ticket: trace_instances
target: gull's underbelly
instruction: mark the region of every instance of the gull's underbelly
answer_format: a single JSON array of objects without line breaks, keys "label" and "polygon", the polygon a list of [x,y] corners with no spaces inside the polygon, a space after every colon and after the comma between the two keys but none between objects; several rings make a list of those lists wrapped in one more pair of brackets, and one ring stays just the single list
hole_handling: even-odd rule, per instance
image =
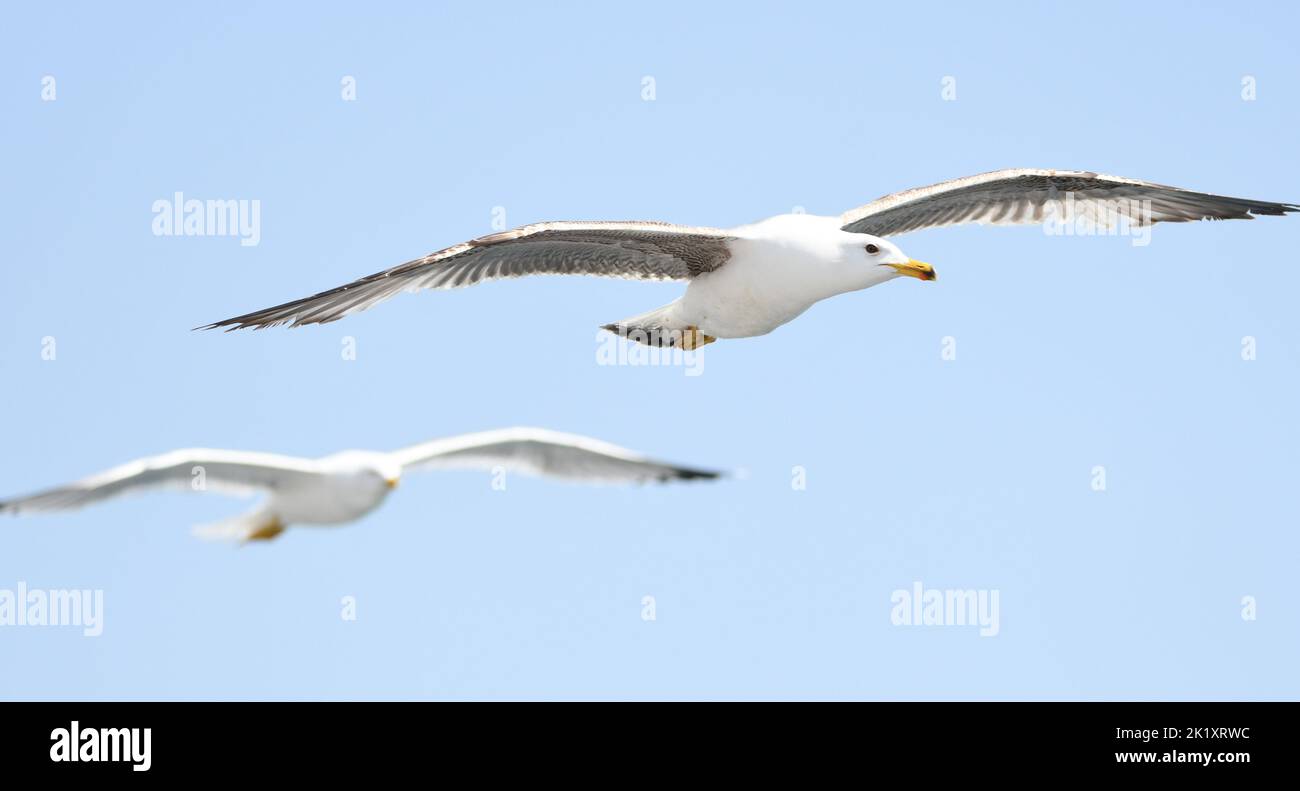
[{"label": "gull's underbelly", "polygon": [[765,262],[732,261],[718,271],[694,278],[682,299],[682,318],[686,323],[696,325],[703,333],[720,338],[738,338],[765,334],[797,317],[825,295],[815,291],[799,280],[795,261],[784,265],[775,265]]},{"label": "gull's underbelly", "polygon": [[369,513],[383,502],[387,492],[376,495],[337,488],[314,487],[310,489],[284,491],[276,494],[273,509],[278,517],[286,523],[331,525],[351,522]]}]

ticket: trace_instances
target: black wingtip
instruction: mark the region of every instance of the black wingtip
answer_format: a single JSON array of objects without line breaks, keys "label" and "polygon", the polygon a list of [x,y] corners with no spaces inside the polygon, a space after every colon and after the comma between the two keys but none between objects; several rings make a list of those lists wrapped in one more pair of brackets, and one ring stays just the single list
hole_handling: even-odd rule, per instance
[{"label": "black wingtip", "polygon": [[661,479],[662,481],[677,480],[714,480],[727,477],[727,473],[723,471],[707,470],[691,468],[674,468],[672,475]]},{"label": "black wingtip", "polygon": [[[222,330],[226,333],[244,329],[250,329],[255,331],[288,324],[292,327],[300,326],[300,324],[288,318],[262,323],[250,320],[246,317],[236,317],[192,328],[192,331]],[[323,322],[302,322],[305,323],[325,323]]]},{"label": "black wingtip", "polygon": [[245,323],[242,319],[244,317],[236,317],[192,328],[192,331],[205,331],[217,329],[223,329],[227,332],[251,326],[256,326]]},{"label": "black wingtip", "polygon": [[1282,203],[1260,203],[1247,209],[1247,213],[1241,218],[1246,219],[1252,219],[1256,216],[1284,216],[1290,213],[1300,212],[1300,204]]}]

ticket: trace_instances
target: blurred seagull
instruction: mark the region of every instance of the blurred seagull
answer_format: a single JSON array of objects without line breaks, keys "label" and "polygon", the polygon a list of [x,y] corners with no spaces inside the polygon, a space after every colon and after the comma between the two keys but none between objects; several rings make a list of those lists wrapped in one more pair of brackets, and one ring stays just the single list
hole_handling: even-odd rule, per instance
[{"label": "blurred seagull", "polygon": [[209,539],[243,541],[274,539],[291,524],[334,525],[355,521],[378,507],[407,471],[419,468],[466,469],[503,469],[587,483],[635,483],[718,478],[721,473],[658,462],[596,439],[533,428],[513,428],[438,439],[393,452],[345,451],[318,460],[246,451],[186,449],[134,461],[65,486],[1,502],[0,513],[20,513],[72,509],[132,491],[159,488],[191,488],[240,495],[267,494],[257,509],[230,520],[194,528],[195,535]]},{"label": "blurred seagull", "polygon": [[466,242],[312,296],[201,327],[234,329],[327,323],[366,309],[400,292],[463,287],[488,280],[538,274],[590,275],[636,279],[690,281],[684,295],[667,306],[602,327],[643,344],[693,349],[717,339],[760,336],[796,318],[818,301],[904,276],[933,281],[937,275],[930,265],[912,259],[886,238],[920,229],[968,223],[1001,225],[1041,223],[1052,218],[1067,223],[1081,217],[1107,228],[1122,220],[1135,226],[1206,219],[1252,219],[1252,215],[1279,215],[1300,210],[1300,206],[1226,197],[1084,171],[1028,169],[1006,169],[889,195],[833,218],[791,213],[728,230],[650,222],[551,222],[529,225]]}]

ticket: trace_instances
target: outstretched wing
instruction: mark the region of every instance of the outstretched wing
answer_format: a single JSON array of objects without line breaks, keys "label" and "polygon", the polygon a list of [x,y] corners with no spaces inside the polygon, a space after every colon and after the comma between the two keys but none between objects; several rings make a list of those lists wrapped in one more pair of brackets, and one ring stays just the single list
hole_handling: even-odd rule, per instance
[{"label": "outstretched wing", "polygon": [[0,502],[0,513],[15,513],[72,509],[130,492],[158,488],[195,488],[194,480],[203,480],[203,489],[230,494],[247,494],[273,490],[317,474],[315,463],[309,460],[263,453],[202,449],[185,449],[130,462],[64,486]]},{"label": "outstretched wing", "polygon": [[533,428],[511,428],[470,434],[435,440],[398,451],[393,454],[405,468],[490,469],[498,466],[531,474],[587,482],[628,483],[719,478],[720,472],[688,467],[653,460],[627,450],[592,438]]},{"label": "outstretched wing", "polygon": [[552,222],[530,225],[465,242],[313,296],[210,324],[199,329],[226,328],[264,328],[288,323],[293,326],[330,322],[366,309],[402,291],[466,286],[493,279],[540,274],[586,275],[651,280],[686,280],[721,267],[730,257],[726,233],[717,229],[648,222]]},{"label": "outstretched wing", "polygon": [[925,228],[968,223],[1003,225],[1040,223],[1045,219],[1049,203],[1062,221],[1083,215],[1103,224],[1119,216],[1140,225],[1157,222],[1181,222],[1208,219],[1252,219],[1253,215],[1279,215],[1300,210],[1300,206],[1220,196],[1142,181],[1082,171],[1030,169],[1006,169],[891,194],[841,215],[842,230],[879,236],[893,236]]}]

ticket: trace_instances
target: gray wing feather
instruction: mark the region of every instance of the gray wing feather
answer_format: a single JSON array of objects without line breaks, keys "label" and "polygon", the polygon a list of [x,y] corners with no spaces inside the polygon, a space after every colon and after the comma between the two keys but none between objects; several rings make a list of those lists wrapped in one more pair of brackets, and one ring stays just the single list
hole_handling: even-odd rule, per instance
[{"label": "gray wing feather", "polygon": [[[1062,221],[1084,216],[1104,225],[1120,217],[1136,223],[1181,222],[1209,219],[1252,219],[1253,215],[1282,215],[1300,209],[1296,204],[1266,202],[1195,192],[1165,185],[1083,171],[1028,169],[1006,169],[891,194],[841,215],[844,231],[888,237],[926,228],[967,223],[1002,225],[1041,223],[1047,216],[1049,203]],[[1073,215],[1063,210],[1072,205]]]},{"label": "gray wing feather", "polygon": [[395,456],[405,468],[490,469],[498,466],[535,475],[586,482],[637,483],[643,482],[718,478],[721,473],[653,460],[619,447],[587,437],[533,428],[511,428],[477,433],[435,440],[395,452]]},{"label": "gray wing feather", "polygon": [[555,222],[535,224],[487,236],[445,249],[316,295],[214,323],[201,328],[263,328],[287,323],[293,326],[331,322],[368,308],[403,291],[456,288],[491,280],[539,274],[585,275],[650,280],[686,280],[721,267],[730,257],[726,233],[718,229],[645,222]]},{"label": "gray wing feather", "polygon": [[133,461],[67,485],[0,502],[0,513],[15,513],[72,509],[135,491],[156,488],[188,488],[195,479],[196,469],[202,468],[205,489],[230,494],[244,495],[270,491],[291,482],[316,474],[314,464],[308,460],[270,454],[204,449],[186,449]]}]

